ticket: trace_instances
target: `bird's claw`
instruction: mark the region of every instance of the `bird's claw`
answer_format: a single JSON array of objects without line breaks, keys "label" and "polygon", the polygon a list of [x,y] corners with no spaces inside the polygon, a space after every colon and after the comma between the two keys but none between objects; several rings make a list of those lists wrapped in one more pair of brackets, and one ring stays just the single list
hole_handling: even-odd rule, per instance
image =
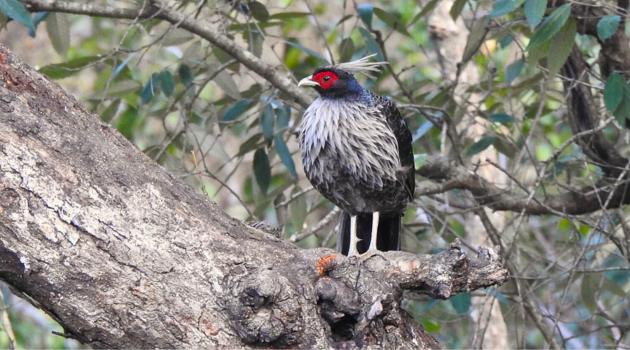
[{"label": "bird's claw", "polygon": [[383,252],[375,249],[373,250],[369,250],[363,254],[362,253],[359,257],[360,262],[363,263],[371,258],[375,256],[379,256],[383,258],[383,259],[387,261],[388,259]]}]

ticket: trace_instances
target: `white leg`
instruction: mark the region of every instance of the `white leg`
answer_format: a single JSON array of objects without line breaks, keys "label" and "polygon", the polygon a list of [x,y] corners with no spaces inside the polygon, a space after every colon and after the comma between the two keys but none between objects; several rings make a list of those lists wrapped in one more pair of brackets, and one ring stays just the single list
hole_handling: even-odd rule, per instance
[{"label": "white leg", "polygon": [[350,229],[350,238],[348,256],[358,256],[357,243],[360,241],[357,236],[357,217],[355,216],[351,216]]},{"label": "white leg", "polygon": [[373,214],[373,218],[371,236],[370,246],[369,247],[368,252],[371,252],[378,251],[377,246],[377,236],[379,220],[379,216],[380,216],[379,212],[374,212]]}]

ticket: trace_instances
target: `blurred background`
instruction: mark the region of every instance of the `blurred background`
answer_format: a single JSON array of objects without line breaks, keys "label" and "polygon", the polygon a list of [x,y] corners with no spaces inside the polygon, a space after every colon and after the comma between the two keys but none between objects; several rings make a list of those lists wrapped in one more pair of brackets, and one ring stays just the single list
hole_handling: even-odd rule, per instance
[{"label": "blurred background", "polygon": [[[573,135],[567,120],[566,94],[558,73],[574,42],[578,44],[592,69],[591,83],[603,121],[613,118],[605,109],[602,80],[597,63],[600,48],[596,37],[577,35],[566,8],[547,6],[547,1],[452,1],[448,0],[346,1],[300,0],[169,2],[169,7],[218,31],[274,68],[295,83],[320,66],[357,59],[373,53],[390,63],[376,79],[357,77],[365,87],[395,101],[413,133],[417,167],[423,165],[427,155],[441,155],[457,161],[514,197],[528,203],[534,195],[552,195],[594,184],[602,177],[601,169],[586,158],[578,146],[569,141]],[[27,63],[53,79],[106,122],[111,124],[148,156],[218,204],[228,214],[244,221],[267,221],[281,228],[284,238],[304,248],[324,246],[335,249],[338,211],[314,190],[304,176],[295,135],[304,109],[261,77],[206,40],[157,19],[119,19],[57,13],[34,13],[35,31],[5,17],[0,40]],[[490,230],[503,240],[504,258],[512,264],[510,281],[503,286],[454,296],[448,300],[433,300],[409,292],[403,307],[436,338],[450,348],[547,348],[551,338],[564,348],[629,348],[630,321],[627,208],[597,211],[579,216],[558,212],[534,216],[519,212],[489,210],[464,190],[448,190],[446,183],[417,177],[420,195],[409,207],[404,219],[403,251],[426,254],[444,250],[458,237],[472,254],[477,246],[497,243],[487,237]],[[58,324],[2,286],[3,312],[0,348],[82,348],[86,347],[50,332],[64,332]],[[603,133],[622,154],[627,154],[627,130],[613,121],[608,121]],[[136,1],[95,0],[90,5],[117,8],[137,7]],[[596,2],[613,16],[624,15],[612,2]]]}]

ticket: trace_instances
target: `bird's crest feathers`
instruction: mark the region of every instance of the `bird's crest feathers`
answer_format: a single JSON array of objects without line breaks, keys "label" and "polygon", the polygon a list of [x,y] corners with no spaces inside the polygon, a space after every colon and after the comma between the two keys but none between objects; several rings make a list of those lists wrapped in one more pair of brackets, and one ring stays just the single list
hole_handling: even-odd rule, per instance
[{"label": "bird's crest feathers", "polygon": [[365,75],[375,80],[375,76],[372,75],[371,72],[377,73],[381,71],[380,66],[388,63],[387,61],[369,62],[369,59],[377,55],[378,54],[373,54],[354,61],[342,63],[332,66],[334,67],[348,72],[352,74],[356,73],[360,73]]}]

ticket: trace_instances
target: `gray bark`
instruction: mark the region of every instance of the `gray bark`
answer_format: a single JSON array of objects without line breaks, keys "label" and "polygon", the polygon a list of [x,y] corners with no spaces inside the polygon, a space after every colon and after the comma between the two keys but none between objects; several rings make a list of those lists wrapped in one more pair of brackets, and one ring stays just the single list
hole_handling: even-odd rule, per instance
[{"label": "gray bark", "polygon": [[15,58],[6,47],[0,45],[0,277],[14,292],[48,313],[64,327],[66,335],[96,348],[236,348],[264,346],[314,348],[345,347],[420,349],[442,347],[399,306],[406,289],[439,298],[505,282],[507,277],[496,248],[479,248],[479,259],[470,259],[456,244],[437,255],[416,255],[395,251],[361,260],[342,256],[328,249],[303,250],[224,214],[215,203],[184,184],[140,152],[117,131],[92,114],[58,86]]}]

